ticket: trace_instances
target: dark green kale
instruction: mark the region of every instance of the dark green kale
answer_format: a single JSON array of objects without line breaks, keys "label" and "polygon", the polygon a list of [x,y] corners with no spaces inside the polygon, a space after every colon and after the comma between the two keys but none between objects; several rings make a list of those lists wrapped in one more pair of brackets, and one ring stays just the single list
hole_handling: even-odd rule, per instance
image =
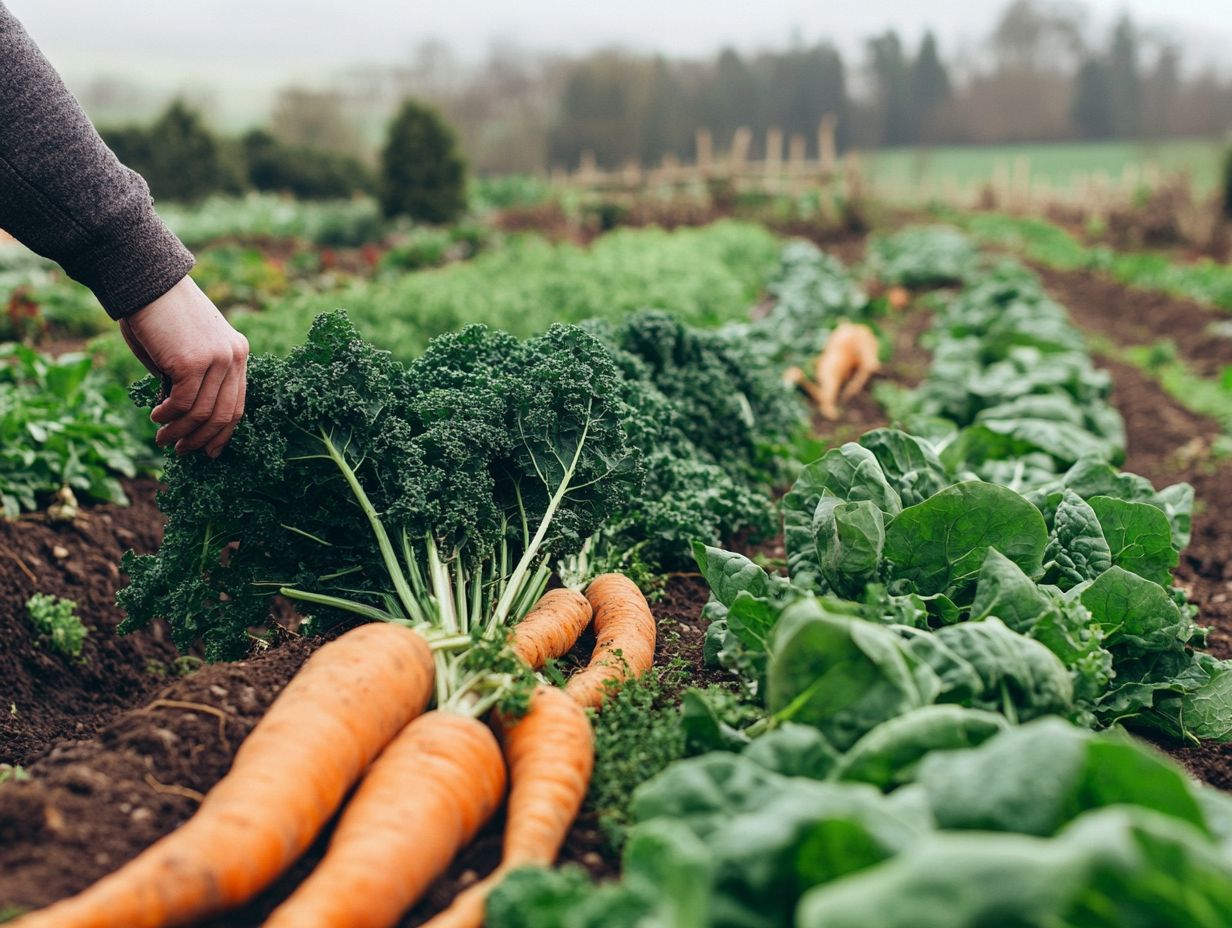
[{"label": "dark green kale", "polygon": [[[118,596],[128,615],[124,631],[166,616],[182,650],[203,639],[210,659],[238,657],[247,649],[249,630],[267,625],[270,599],[282,587],[319,597],[342,596],[362,607],[420,620],[416,582],[390,590],[394,569],[422,581],[421,565],[441,563],[489,609],[510,584],[545,579],[548,559],[574,554],[622,500],[637,493],[643,477],[639,451],[626,439],[627,408],[615,366],[603,344],[575,327],[558,326],[526,342],[476,326],[439,338],[413,364],[403,366],[362,339],[342,312],[319,316],[305,344],[283,360],[262,356],[251,363],[246,415],[220,459],[168,456],[161,505],[169,520],[157,555],[125,557],[130,583]],[[340,616],[324,604],[313,615]],[[523,574],[511,576],[525,554]],[[501,608],[515,605],[511,592]]]}]

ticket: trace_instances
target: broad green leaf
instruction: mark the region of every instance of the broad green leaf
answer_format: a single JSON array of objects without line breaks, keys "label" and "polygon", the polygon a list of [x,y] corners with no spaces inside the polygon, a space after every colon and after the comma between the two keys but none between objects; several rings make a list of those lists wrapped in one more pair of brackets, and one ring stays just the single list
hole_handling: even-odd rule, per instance
[{"label": "broad green leaf", "polygon": [[1025,721],[1045,715],[1067,713],[1073,704],[1073,687],[1066,666],[1041,643],[1011,630],[995,617],[981,622],[967,622],[943,628],[934,633],[939,642],[974,668],[982,685],[968,705],[1001,712],[1014,721]]},{"label": "broad green leaf", "polygon": [[860,598],[867,584],[877,579],[885,537],[883,512],[873,502],[865,500],[847,503],[832,497],[824,497],[819,501],[813,524],[815,550],[821,577],[833,591],[845,597]]},{"label": "broad green leaf", "polygon": [[888,481],[898,493],[904,505],[910,506],[923,501],[949,484],[943,465],[931,445],[915,435],[894,429],[877,429],[866,433],[859,439],[859,444],[868,449],[875,455]]},{"label": "broad green leaf", "polygon": [[910,655],[898,637],[889,629],[833,612],[820,599],[803,599],[785,610],[775,630],[768,674],[767,709],[781,721],[793,721],[817,727],[831,744],[843,751],[880,722],[931,702],[940,687],[935,676]]},{"label": "broad green leaf", "polygon": [[785,496],[782,502],[785,543],[791,577],[805,587],[814,584],[819,576],[814,546],[813,527],[818,505],[823,497],[835,497],[843,501],[870,501],[887,514],[894,515],[902,509],[902,502],[889,484],[872,452],[854,443],[848,443],[826,453],[822,458],[804,468],[792,489]]},{"label": "broad green leaf", "polygon": [[818,730],[810,726],[787,722],[756,739],[744,749],[743,754],[760,765],[785,776],[797,776],[820,780],[827,778],[840,756]]},{"label": "broad green leaf", "polygon": [[1161,510],[1149,504],[1096,496],[1089,500],[1090,506],[1098,518],[1114,564],[1164,586],[1171,584],[1171,571],[1178,564],[1178,554],[1172,543],[1172,533],[1167,518]]},{"label": "broad green leaf", "polygon": [[1009,726],[1003,715],[951,705],[934,705],[920,708],[880,724],[857,742],[838,762],[832,775],[833,779],[863,782],[888,790],[913,781],[919,761],[932,752],[975,747]]},{"label": "broad green leaf", "polygon": [[1199,828],[1205,828],[1203,813],[1195,798],[1187,775],[1171,761],[1124,735],[1096,735],[1054,718],[1042,719],[1002,733],[973,750],[933,753],[922,762],[917,780],[926,791],[934,814],[941,828],[983,831],[1012,831],[1043,836],[1052,835],[1082,812],[1111,805],[1136,805],[1178,818]]},{"label": "broad green leaf", "polygon": [[738,593],[744,591],[755,597],[769,596],[771,583],[766,571],[743,555],[695,541],[692,546],[694,558],[714,597],[725,606],[731,607]]},{"label": "broad green leaf", "polygon": [[1023,497],[1007,488],[971,480],[945,489],[926,501],[904,510],[887,525],[884,553],[891,577],[909,580],[920,594],[946,593],[960,602],[971,597],[972,587],[990,548],[995,548],[1031,576],[1039,575],[1048,534],[1041,513]]},{"label": "broad green leaf", "polygon": [[1021,633],[1027,633],[1050,607],[1050,600],[1031,578],[1027,576],[1019,565],[994,548],[989,548],[977,578],[975,597],[971,607],[971,620],[979,620],[994,616],[1002,620],[1009,627]]},{"label": "broad green leaf", "polygon": [[1190,636],[1190,624],[1162,586],[1115,565],[1086,586],[1078,589],[1081,603],[1089,610],[1104,636],[1104,646],[1117,653],[1136,654],[1179,649]]},{"label": "broad green leaf", "polygon": [[1091,580],[1112,566],[1112,555],[1098,516],[1092,506],[1071,490],[1066,489],[1055,513],[1052,532],[1044,555],[1046,579],[1065,590],[1086,580]]}]

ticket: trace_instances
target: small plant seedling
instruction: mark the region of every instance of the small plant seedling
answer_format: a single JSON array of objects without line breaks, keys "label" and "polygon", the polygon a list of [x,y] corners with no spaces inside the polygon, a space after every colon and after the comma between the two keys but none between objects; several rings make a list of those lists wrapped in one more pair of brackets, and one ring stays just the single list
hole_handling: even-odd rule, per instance
[{"label": "small plant seedling", "polygon": [[80,657],[88,630],[76,613],[76,602],[52,595],[39,593],[32,595],[25,605],[33,627],[49,639],[51,648],[67,657],[75,658]]},{"label": "small plant seedling", "polygon": [[8,782],[25,782],[30,780],[31,776],[22,766],[18,765],[0,764],[0,784]]}]

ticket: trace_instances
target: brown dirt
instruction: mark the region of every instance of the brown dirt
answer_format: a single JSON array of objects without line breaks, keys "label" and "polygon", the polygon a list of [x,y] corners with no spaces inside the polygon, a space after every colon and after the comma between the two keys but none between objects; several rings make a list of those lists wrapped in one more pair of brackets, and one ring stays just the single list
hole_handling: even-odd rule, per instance
[{"label": "brown dirt", "polygon": [[1060,302],[1078,313],[1081,306],[1081,325],[1122,346],[1146,345],[1165,340],[1174,341],[1180,354],[1200,376],[1219,377],[1224,367],[1232,364],[1232,338],[1211,333],[1210,326],[1214,323],[1232,320],[1229,314],[1192,301],[1162,293],[1124,285],[1102,274],[1055,270],[1036,265],[1035,269]]},{"label": "brown dirt", "polygon": [[[156,484],[151,479],[128,482],[131,507],[99,506],[84,508],[74,524],[55,524],[38,514],[0,523],[0,686],[0,763],[21,764],[60,738],[88,736],[118,710],[140,703],[160,681],[146,672],[151,667],[165,669],[177,655],[163,626],[123,638],[114,633],[122,615],[114,603],[121,554],[130,547],[142,552],[154,551],[161,537],[162,518],[154,503]],[[90,630],[80,660],[67,658],[50,649],[29,623],[25,602],[35,593],[53,594],[76,601],[79,615]]]}]

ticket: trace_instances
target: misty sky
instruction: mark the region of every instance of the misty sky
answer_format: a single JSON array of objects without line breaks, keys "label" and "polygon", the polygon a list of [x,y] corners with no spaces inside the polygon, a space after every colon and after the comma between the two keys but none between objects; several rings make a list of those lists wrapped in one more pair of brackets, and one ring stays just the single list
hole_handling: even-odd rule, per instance
[{"label": "misty sky", "polygon": [[[808,43],[825,37],[854,56],[867,36],[893,26],[913,42],[927,26],[937,30],[945,53],[973,52],[1004,6],[1005,0],[767,0],[737,3],[718,0],[626,0],[604,3],[555,0],[453,0],[429,3],[416,0],[49,0],[4,0],[73,84],[103,73],[164,86],[209,83],[233,93],[288,81],[325,83],[333,72],[348,65],[397,61],[425,39],[440,38],[464,56],[478,57],[497,39],[531,50],[584,51],[600,46],[619,45],[683,55],[705,55],[728,43],[747,50],[785,46],[795,34]],[[1226,64],[1232,41],[1232,0],[1088,0],[1092,26],[1101,29],[1125,8],[1145,27],[1159,27],[1186,43],[1193,57]]]}]

